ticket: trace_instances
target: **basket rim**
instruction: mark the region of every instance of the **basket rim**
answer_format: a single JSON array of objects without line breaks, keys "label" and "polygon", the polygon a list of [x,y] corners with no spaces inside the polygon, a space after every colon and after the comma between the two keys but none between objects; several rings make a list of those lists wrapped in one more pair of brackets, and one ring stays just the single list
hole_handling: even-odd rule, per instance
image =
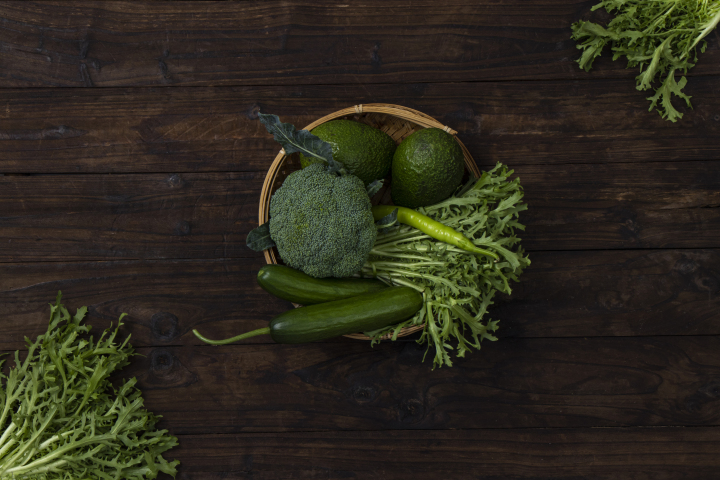
[{"label": "basket rim", "polygon": [[[466,165],[472,174],[479,177],[481,173],[469,151],[457,136],[457,132],[449,127],[442,124],[432,117],[414,109],[398,105],[382,103],[372,103],[370,104],[359,104],[333,112],[318,119],[303,128],[309,131],[321,124],[334,119],[355,114],[370,113],[379,113],[391,115],[414,123],[424,128],[438,128],[452,135],[460,146],[466,161]],[[269,199],[271,195],[272,185],[274,184],[281,166],[287,156],[286,152],[281,148],[269,168],[262,186],[258,216],[259,226],[269,220]],[[398,336],[406,336],[424,329],[424,324],[403,328]],[[265,259],[267,264],[273,264],[278,263],[271,249],[263,250]],[[343,335],[349,338],[361,340],[371,340],[371,338],[361,333]],[[390,339],[392,335],[386,335],[380,338],[384,340]]]},{"label": "basket rim", "polygon": [[313,122],[303,129],[310,130],[321,124],[339,117],[355,114],[368,113],[383,113],[392,115],[403,119],[408,120],[427,128],[439,128],[455,136],[458,132],[447,126],[442,124],[432,117],[421,112],[407,107],[392,104],[376,103],[370,104],[360,104],[333,112]]}]

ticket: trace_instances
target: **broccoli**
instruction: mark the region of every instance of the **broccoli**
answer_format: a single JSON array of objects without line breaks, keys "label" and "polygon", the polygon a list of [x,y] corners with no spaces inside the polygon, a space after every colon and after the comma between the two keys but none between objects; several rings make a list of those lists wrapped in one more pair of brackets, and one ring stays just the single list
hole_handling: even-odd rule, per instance
[{"label": "broccoli", "polygon": [[365,263],[374,244],[377,234],[367,190],[362,181],[354,175],[338,175],[329,172],[324,164],[314,164],[290,174],[271,198],[269,229],[271,239],[275,242],[280,256],[286,264],[316,278],[333,277],[348,277],[359,271]]}]

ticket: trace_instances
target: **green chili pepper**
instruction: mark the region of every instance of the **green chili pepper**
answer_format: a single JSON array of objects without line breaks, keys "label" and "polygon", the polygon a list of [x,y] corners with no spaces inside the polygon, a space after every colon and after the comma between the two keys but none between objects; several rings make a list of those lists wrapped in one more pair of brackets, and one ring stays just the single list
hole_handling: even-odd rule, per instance
[{"label": "green chili pepper", "polygon": [[466,237],[461,233],[414,210],[405,207],[401,207],[384,205],[372,206],[373,217],[376,221],[390,214],[396,209],[398,210],[397,215],[398,222],[415,228],[433,238],[458,247],[469,252],[488,256],[499,261],[499,256],[492,252],[477,247]]}]

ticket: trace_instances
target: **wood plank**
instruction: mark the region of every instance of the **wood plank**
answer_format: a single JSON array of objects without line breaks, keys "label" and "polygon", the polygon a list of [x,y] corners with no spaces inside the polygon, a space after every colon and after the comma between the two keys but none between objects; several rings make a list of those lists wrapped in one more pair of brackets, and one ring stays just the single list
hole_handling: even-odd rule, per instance
[{"label": "wood plank", "polygon": [[385,102],[419,109],[456,130],[480,166],[488,166],[498,161],[515,166],[533,164],[603,163],[703,160],[720,158],[720,147],[716,139],[720,132],[720,76],[691,78],[686,91],[693,96],[694,107],[683,120],[674,125],[647,111],[646,95],[636,91],[631,81],[471,83],[390,85],[366,85],[208,88],[134,89],[87,89],[82,91],[61,89],[0,90],[0,173],[103,173],[231,171],[265,171],[280,148],[257,121],[257,110],[275,114],[301,128],[324,115],[355,104]]},{"label": "wood plank", "polygon": [[[237,258],[257,255],[245,246],[245,235],[257,225],[257,205],[264,176],[262,172],[234,173],[97,175],[41,175],[0,177],[0,262],[59,260]],[[703,162],[597,165],[568,165],[561,169],[551,169],[541,165],[518,166],[516,170],[525,189],[529,210],[521,216],[527,230],[519,235],[528,251],[549,250],[656,248],[720,248],[720,209],[714,207],[720,204],[720,172],[715,161]]]},{"label": "wood plank", "polygon": [[125,312],[123,334],[132,336],[132,345],[159,345],[200,344],[190,330],[206,325],[226,325],[220,329],[224,335],[250,325],[265,325],[276,315],[292,307],[290,303],[278,299],[260,289],[255,280],[256,272],[266,262],[258,255],[252,258],[205,261],[125,261],[70,263],[57,262],[43,263],[0,264],[0,314],[5,335],[0,338],[0,349],[24,349],[24,336],[34,337],[44,332],[47,327],[49,312],[48,303],[53,301],[58,291],[63,291],[63,303],[73,311],[82,306],[88,306],[88,322],[97,329],[105,329]]},{"label": "wood plank", "polygon": [[[268,2],[156,2],[150,3],[85,1],[1,2],[0,51],[0,87],[57,87],[183,85],[259,85],[405,83],[411,82],[620,77],[631,80],[637,74],[622,62],[610,62],[609,54],[599,60],[592,76],[580,70],[575,61],[579,57],[569,26],[580,19],[603,17],[589,10],[596,1],[504,0],[500,2],[459,0],[449,4],[423,0],[401,5],[374,0],[361,4],[325,5],[296,1]],[[710,37],[710,45],[692,75],[720,74],[720,52],[716,38]]]},{"label": "wood plank", "polygon": [[112,175],[0,176],[0,258],[12,261],[37,261],[43,259],[182,258],[224,258],[258,256],[245,246],[245,235],[257,225],[257,208],[264,174],[258,172],[238,173]]},{"label": "wood plank", "polygon": [[[520,236],[528,241],[524,244],[530,250],[601,249],[630,248],[684,248],[693,245],[716,246],[711,237],[720,233],[720,170],[718,161],[707,162],[586,165],[567,165],[557,168],[519,166],[515,170],[526,191],[525,200],[529,208],[523,220],[528,230]],[[694,240],[686,242],[691,236]]]},{"label": "wood plank", "polygon": [[[255,283],[255,273],[265,262],[260,256],[250,258],[203,261],[115,261],[109,262],[0,264],[0,315],[3,327],[0,350],[24,349],[24,336],[34,337],[46,329],[50,301],[62,290],[65,304],[72,309],[89,306],[89,322],[97,328],[106,328],[124,312],[128,313],[123,330],[136,346],[200,345],[191,332],[196,327],[209,336],[224,338],[260,327],[292,305],[263,292]],[[522,276],[511,297],[498,298],[490,311],[491,318],[500,320],[499,337],[506,338],[672,335],[720,335],[720,250],[664,250],[660,251],[578,252],[539,252],[532,255],[533,264]],[[249,343],[271,343],[268,337],[255,337]]]},{"label": "wood plank", "polygon": [[720,428],[647,428],[494,430],[462,431],[317,432],[225,435],[181,435],[179,448],[169,453],[181,461],[178,478],[182,480],[253,479],[260,480],[354,478],[416,480],[422,471],[422,478],[478,478],[629,479],[655,480],[713,478],[720,464],[717,450],[720,443]]},{"label": "wood plank", "polygon": [[160,347],[138,349],[140,356],[122,374],[137,377],[149,409],[162,414],[166,427],[177,434],[219,434],[321,430],[397,430],[638,426],[711,426],[720,423],[720,336],[699,336],[695,337],[610,337],[554,339],[505,339],[484,345],[483,350],[458,361],[453,367],[431,370],[430,362],[421,363],[425,349],[412,342],[379,345],[372,349],[364,342],[299,345],[251,345]]},{"label": "wood plank", "polygon": [[713,250],[656,250],[658,251],[545,252],[532,254],[532,264],[522,275],[511,296],[499,299],[491,315],[501,320],[500,337],[563,337],[665,335],[716,335],[720,326],[720,252]]}]

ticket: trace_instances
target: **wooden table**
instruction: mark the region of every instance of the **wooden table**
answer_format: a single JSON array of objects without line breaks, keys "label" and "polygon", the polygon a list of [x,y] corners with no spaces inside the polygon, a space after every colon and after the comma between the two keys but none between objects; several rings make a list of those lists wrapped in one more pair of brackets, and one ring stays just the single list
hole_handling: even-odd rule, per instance
[{"label": "wooden table", "polygon": [[[720,463],[720,149],[720,50],[717,30],[687,81],[694,108],[675,125],[648,111],[647,93],[635,91],[634,73],[605,55],[590,74],[580,71],[569,25],[590,15],[594,1],[514,0],[322,3],[290,0],[223,2],[0,1],[0,197],[0,350],[13,351],[46,328],[50,302],[61,289],[68,307],[89,306],[90,323],[102,329],[127,311],[126,332],[141,354],[123,373],[138,377],[148,408],[164,417],[161,425],[179,437],[180,447],[167,455],[180,460],[181,479],[474,478],[718,478]],[[200,343],[191,333],[193,327],[218,338],[261,327],[291,305],[262,292],[253,279],[264,258],[244,246],[245,234],[257,224],[258,198],[266,170],[279,148],[256,119],[259,109],[299,126],[340,108],[371,102],[399,104],[423,111],[456,130],[482,170],[500,161],[514,168],[526,191],[523,242],[533,261],[510,297],[496,304],[491,317],[501,320],[500,339],[448,368],[433,370],[412,338],[374,347],[349,338],[298,346],[276,345],[265,337],[218,349]]]}]

